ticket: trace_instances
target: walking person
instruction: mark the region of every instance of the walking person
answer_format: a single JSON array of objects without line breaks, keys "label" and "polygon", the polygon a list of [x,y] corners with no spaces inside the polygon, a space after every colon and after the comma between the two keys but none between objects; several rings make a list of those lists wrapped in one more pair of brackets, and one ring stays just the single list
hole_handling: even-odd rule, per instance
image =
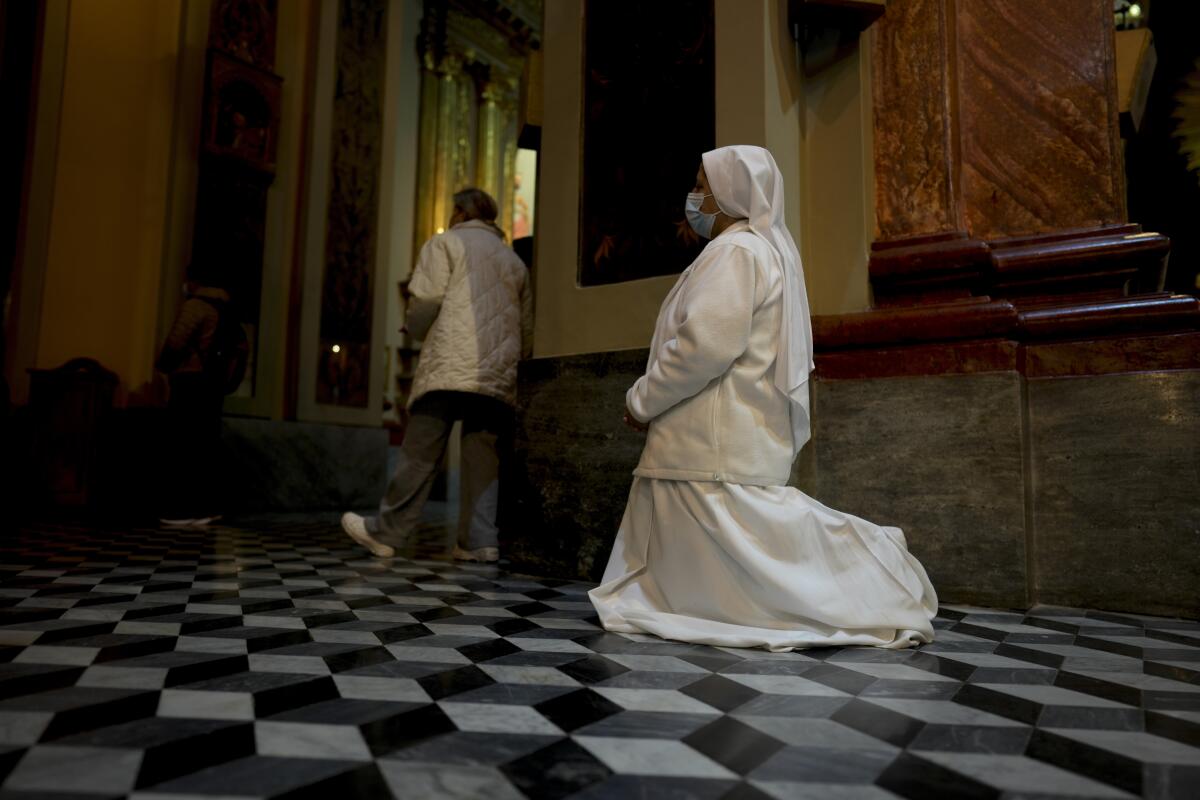
[{"label": "walking person", "polygon": [[481,189],[469,188],[456,193],[449,229],[433,237],[423,246],[408,287],[407,328],[412,337],[423,342],[409,402],[410,418],[400,450],[399,464],[374,517],[348,512],[341,517],[344,533],[378,557],[392,557],[395,548],[383,540],[401,544],[417,525],[447,446],[454,421],[462,420],[462,476],[455,559],[493,563],[499,559],[496,519],[499,470],[498,441],[506,435],[512,424],[518,361],[532,351],[532,296],[527,268],[504,240],[504,233],[496,226],[497,206],[494,199]]}]

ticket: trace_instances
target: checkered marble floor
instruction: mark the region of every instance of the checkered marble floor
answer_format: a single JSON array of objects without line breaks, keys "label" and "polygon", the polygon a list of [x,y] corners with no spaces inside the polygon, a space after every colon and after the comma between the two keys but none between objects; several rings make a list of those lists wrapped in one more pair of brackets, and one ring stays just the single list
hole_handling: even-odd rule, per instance
[{"label": "checkered marble floor", "polygon": [[786,654],[696,646],[601,631],[581,583],[529,578],[496,568],[449,563],[438,540],[390,561],[374,560],[347,543],[329,519],[291,520],[185,532],[34,525],[0,539],[0,798],[437,798],[833,798],[1200,798],[1200,623],[1046,607],[1025,613],[947,606],[937,621],[938,640],[918,650],[826,649]]}]

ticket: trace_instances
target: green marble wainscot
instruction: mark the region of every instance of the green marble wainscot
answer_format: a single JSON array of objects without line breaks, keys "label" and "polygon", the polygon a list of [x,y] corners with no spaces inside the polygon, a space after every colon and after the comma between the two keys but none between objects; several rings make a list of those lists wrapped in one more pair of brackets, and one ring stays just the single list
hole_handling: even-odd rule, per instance
[{"label": "green marble wainscot", "polygon": [[232,512],[256,512],[376,509],[387,483],[388,432],[381,428],[226,417],[223,422],[222,445],[226,455],[224,480]]},{"label": "green marble wainscot", "polygon": [[511,465],[502,475],[501,530],[503,552],[520,568],[538,574],[572,578],[598,579],[603,571],[620,522],[644,438],[623,424],[626,390],[643,372],[649,351],[641,349],[525,361],[520,367],[518,411]]},{"label": "green marble wainscot", "polygon": [[1200,617],[1200,371],[1182,370],[1065,378],[1033,379],[1028,381],[1032,520],[1034,531],[1033,585],[1040,602],[1147,613]]},{"label": "green marble wainscot", "polygon": [[923,562],[943,601],[1019,608],[1028,605],[1026,533],[1022,447],[1022,392],[1020,376],[1016,372],[961,375],[812,381],[813,438],[796,462],[793,482],[825,505],[878,523],[903,528],[911,551]]}]

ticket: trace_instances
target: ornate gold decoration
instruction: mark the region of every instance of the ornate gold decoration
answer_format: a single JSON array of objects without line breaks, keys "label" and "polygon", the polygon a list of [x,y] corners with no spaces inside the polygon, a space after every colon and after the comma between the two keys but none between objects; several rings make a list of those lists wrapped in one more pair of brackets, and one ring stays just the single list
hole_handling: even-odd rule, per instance
[{"label": "ornate gold decoration", "polygon": [[471,184],[495,196],[499,210],[498,224],[503,228],[511,221],[516,153],[518,100],[526,59],[539,38],[542,0],[426,0],[419,45],[423,72],[420,114],[420,133],[415,248],[448,223],[453,193]]}]

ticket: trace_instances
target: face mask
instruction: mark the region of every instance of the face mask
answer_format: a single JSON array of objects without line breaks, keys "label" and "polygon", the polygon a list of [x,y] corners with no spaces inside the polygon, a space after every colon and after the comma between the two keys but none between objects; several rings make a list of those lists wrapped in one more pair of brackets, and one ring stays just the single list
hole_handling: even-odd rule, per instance
[{"label": "face mask", "polygon": [[700,208],[706,197],[711,196],[706,194],[690,192],[685,203],[685,213],[688,223],[697,234],[706,239],[710,239],[713,226],[718,212],[708,213],[702,212]]}]

